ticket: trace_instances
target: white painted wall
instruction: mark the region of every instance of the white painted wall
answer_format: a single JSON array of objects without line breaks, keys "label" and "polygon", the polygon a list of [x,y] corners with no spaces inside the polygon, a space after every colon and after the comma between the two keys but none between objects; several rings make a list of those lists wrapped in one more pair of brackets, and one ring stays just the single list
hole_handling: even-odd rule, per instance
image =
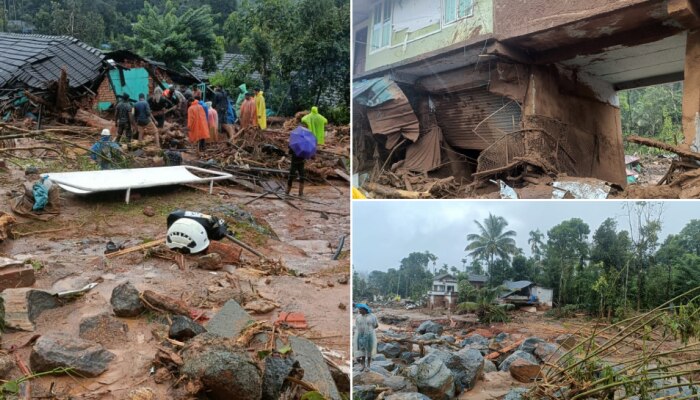
[{"label": "white painted wall", "polygon": [[553,306],[553,290],[551,289],[543,288],[538,286],[534,286],[531,291],[531,293],[538,297],[540,303],[551,307]]}]

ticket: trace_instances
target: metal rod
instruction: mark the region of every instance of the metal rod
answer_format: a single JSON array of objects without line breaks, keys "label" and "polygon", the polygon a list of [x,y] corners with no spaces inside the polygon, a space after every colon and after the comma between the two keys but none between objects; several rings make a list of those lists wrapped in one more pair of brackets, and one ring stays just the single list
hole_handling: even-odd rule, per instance
[{"label": "metal rod", "polygon": [[246,244],[237,239],[231,235],[229,234],[225,234],[226,238],[227,238],[243,248],[248,251],[254,254],[260,258],[265,258],[262,254],[258,252],[254,249]]},{"label": "metal rod", "polygon": [[126,204],[129,204],[130,198],[130,196],[131,188],[127,188],[126,195]]},{"label": "metal rod", "polygon": [[332,256],[332,260],[337,260],[344,246],[346,235],[342,235],[337,249],[333,257]]}]

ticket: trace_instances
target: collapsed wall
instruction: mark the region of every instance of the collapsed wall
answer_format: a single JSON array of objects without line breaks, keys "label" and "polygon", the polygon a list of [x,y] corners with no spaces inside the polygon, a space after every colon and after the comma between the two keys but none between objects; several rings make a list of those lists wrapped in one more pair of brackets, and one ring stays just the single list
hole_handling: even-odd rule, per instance
[{"label": "collapsed wall", "polygon": [[[539,160],[552,168],[544,168],[545,172],[563,173],[571,176],[596,178],[624,186],[626,182],[620,116],[616,93],[612,86],[587,75],[555,65],[539,66],[493,61],[423,78],[410,85],[398,84],[387,77],[377,79],[383,87],[392,88],[379,94],[358,96],[355,91],[356,104],[362,114],[354,128],[356,135],[363,137],[360,164],[368,165],[370,159],[390,167],[391,171],[410,171],[439,177],[452,174],[457,182],[470,180],[475,176],[488,176],[490,171],[503,172],[516,160],[529,159]],[[377,149],[370,151],[367,140],[375,136]],[[376,100],[390,92],[390,98],[378,104]]]}]

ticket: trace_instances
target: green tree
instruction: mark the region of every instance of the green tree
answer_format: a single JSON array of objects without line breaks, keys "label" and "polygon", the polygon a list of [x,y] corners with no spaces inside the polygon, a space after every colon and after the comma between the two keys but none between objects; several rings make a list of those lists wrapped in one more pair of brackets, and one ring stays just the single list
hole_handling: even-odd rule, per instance
[{"label": "green tree", "polygon": [[217,40],[214,33],[212,15],[209,6],[188,9],[181,14],[177,14],[175,4],[171,1],[167,1],[162,11],[146,2],[142,13],[138,15],[137,21],[133,27],[133,35],[124,39],[140,54],[153,58],[175,68],[187,67],[196,57],[200,56],[204,58],[203,69],[208,70],[213,70],[223,54],[223,49]]},{"label": "green tree", "polygon": [[546,284],[553,288],[559,307],[569,303],[578,296],[574,292],[576,286],[573,280],[577,272],[582,270],[589,251],[587,237],[591,228],[579,218],[573,218],[557,225],[547,232],[548,239],[546,246],[545,269],[544,277]]},{"label": "green tree", "polygon": [[54,1],[41,6],[33,20],[37,30],[40,33],[50,35],[65,35],[74,37],[94,46],[99,46],[104,39],[105,31],[105,23],[103,17],[97,12],[87,10],[82,0],[65,0],[64,2]]},{"label": "green tree", "polygon": [[639,202],[633,203],[625,203],[624,207],[627,211],[630,230],[629,230],[633,245],[634,253],[633,261],[631,264],[633,268],[632,272],[636,278],[636,308],[639,312],[648,302],[648,294],[646,288],[648,271],[652,265],[654,253],[656,252],[658,245],[659,233],[661,229],[661,219],[663,212],[663,203]]},{"label": "green tree", "polygon": [[483,224],[478,221],[474,221],[478,228],[479,234],[467,234],[468,245],[465,249],[471,257],[486,260],[488,272],[490,274],[496,258],[508,261],[512,255],[518,252],[514,238],[517,234],[511,230],[505,230],[509,223],[502,217],[489,214]]},{"label": "green tree", "polygon": [[511,276],[510,280],[516,281],[525,280],[532,281],[536,281],[537,279],[536,267],[534,259],[529,259],[522,255],[518,255],[513,258],[511,265],[512,276]]},{"label": "green tree", "polygon": [[474,312],[481,323],[489,324],[493,322],[508,322],[508,317],[505,308],[501,305],[496,304],[496,300],[504,288],[499,286],[492,288],[485,287],[478,289],[473,288],[467,296],[475,299],[474,301],[463,302],[458,305],[459,310]]}]

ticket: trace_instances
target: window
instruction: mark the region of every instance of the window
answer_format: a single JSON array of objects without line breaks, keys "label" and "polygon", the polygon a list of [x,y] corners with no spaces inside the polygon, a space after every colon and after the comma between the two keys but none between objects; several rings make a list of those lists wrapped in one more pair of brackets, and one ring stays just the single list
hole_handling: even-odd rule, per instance
[{"label": "window", "polygon": [[459,19],[472,16],[473,14],[473,6],[474,0],[443,0],[444,17],[444,21],[446,25],[454,22]]},{"label": "window", "polygon": [[391,38],[391,32],[392,26],[391,22],[392,6],[392,0],[384,0],[377,3],[374,8],[372,24],[372,34],[370,51],[375,51],[385,47],[389,46]]}]

